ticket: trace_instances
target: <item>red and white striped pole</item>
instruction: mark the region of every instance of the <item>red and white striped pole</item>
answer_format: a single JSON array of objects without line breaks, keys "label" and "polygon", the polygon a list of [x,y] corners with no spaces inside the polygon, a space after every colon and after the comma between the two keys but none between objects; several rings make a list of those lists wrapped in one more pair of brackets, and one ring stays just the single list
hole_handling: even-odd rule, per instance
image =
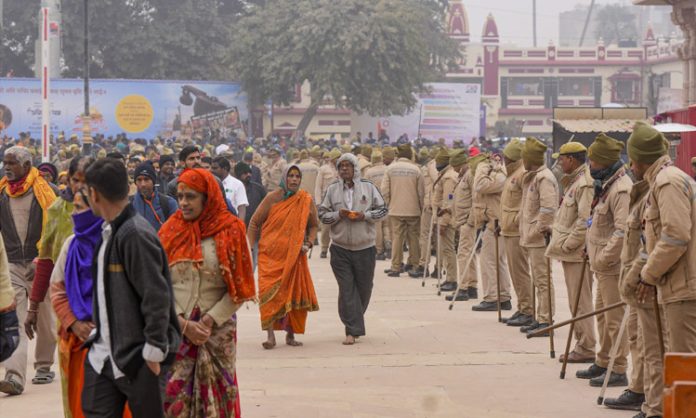
[{"label": "red and white striped pole", "polygon": [[45,7],[41,9],[41,48],[42,58],[41,62],[42,66],[41,76],[42,86],[41,92],[42,96],[42,126],[41,130],[42,150],[42,162],[50,162],[50,98],[50,74],[49,70],[50,56],[49,29],[49,8]]}]

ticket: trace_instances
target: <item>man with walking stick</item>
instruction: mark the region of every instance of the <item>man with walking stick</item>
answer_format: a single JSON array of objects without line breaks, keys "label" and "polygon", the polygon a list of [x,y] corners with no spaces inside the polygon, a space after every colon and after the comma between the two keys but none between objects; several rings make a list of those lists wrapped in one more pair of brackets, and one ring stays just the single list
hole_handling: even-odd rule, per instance
[{"label": "man with walking stick", "polygon": [[[500,202],[502,191],[506,176],[498,157],[491,157],[486,154],[480,154],[484,156],[475,169],[474,184],[473,211],[476,217],[477,226],[485,222],[487,226],[483,232],[483,243],[480,256],[482,281],[484,293],[482,303],[471,307],[475,311],[489,311],[512,310],[510,291],[510,278],[504,250],[495,230],[500,215]],[[497,292],[497,281],[500,281],[500,292]]]},{"label": "man with walking stick", "polygon": [[[656,293],[659,301],[659,309],[655,310],[655,325],[659,326],[660,310],[664,315],[667,336],[666,347],[669,351],[692,353],[696,352],[696,239],[696,207],[693,196],[696,192],[696,184],[687,174],[674,166],[668,155],[668,146],[664,136],[649,125],[637,122],[627,143],[627,151],[636,180],[646,180],[649,186],[643,217],[646,260],[640,271],[636,292],[639,303],[649,302]],[[650,374],[651,388],[659,384],[658,377]]]},{"label": "man with walking stick", "polygon": [[[586,147],[578,142],[569,142],[561,146],[558,155],[554,154],[565,176],[561,180],[564,193],[559,209],[554,221],[552,237],[549,245],[546,250],[546,256],[560,261],[563,268],[572,317],[592,311],[592,273],[587,267],[584,253],[588,219],[593,195],[593,180],[585,163],[587,151]],[[574,334],[577,341],[572,351],[564,353],[558,360],[562,363],[593,363],[595,359],[595,349],[596,343],[594,327],[594,317],[572,323],[568,338],[569,344]],[[561,378],[564,378],[565,370],[564,366]]]},{"label": "man with walking stick", "polygon": [[[458,282],[460,287],[455,294],[446,296],[446,300],[464,301],[478,298],[477,286],[478,276],[478,264],[475,252],[476,228],[471,210],[473,195],[473,176],[468,164],[468,156],[466,151],[462,149],[454,152],[450,158],[450,164],[458,173],[459,177],[454,193],[454,222],[459,231],[459,241],[457,253]],[[471,262],[467,263],[470,258]]]},{"label": "man with walking stick", "polygon": [[[520,228],[520,244],[528,254],[534,285],[537,290],[536,304],[538,304],[536,321],[527,326],[522,326],[519,331],[526,333],[551,325],[551,316],[554,291],[545,255],[545,235],[551,231],[555,213],[558,207],[559,199],[558,185],[554,175],[545,165],[545,153],[548,147],[536,138],[530,137],[526,139],[522,153],[523,162],[526,172],[523,178],[523,188],[522,205],[519,218]],[[553,338],[551,333],[545,332],[534,336]]]},{"label": "man with walking stick", "polygon": [[[439,273],[442,278],[442,267],[446,272],[446,282],[440,286],[440,291],[453,291],[456,286],[457,280],[457,268],[455,246],[455,239],[456,231],[452,217],[454,196],[454,190],[458,180],[458,174],[450,165],[450,156],[447,150],[444,148],[436,158],[440,174],[432,192],[433,200],[433,212],[437,218],[437,231],[440,242],[438,257],[440,264]],[[446,166],[440,169],[444,165]]]},{"label": "man with walking stick", "polygon": [[503,150],[503,156],[507,174],[501,197],[501,207],[500,228],[513,286],[517,297],[517,310],[510,318],[503,318],[503,322],[510,326],[518,327],[529,325],[533,322],[532,286],[528,258],[525,250],[520,245],[519,215],[522,199],[522,177],[525,172],[521,155],[523,144],[516,138],[510,141]]},{"label": "man with walking stick", "polygon": [[[588,154],[590,173],[594,181],[594,195],[588,220],[587,247],[591,269],[597,278],[596,310],[620,301],[619,291],[620,255],[624,240],[626,220],[628,215],[629,198],[632,182],[626,174],[623,163],[620,158],[624,144],[604,134],[599,134],[589,148]],[[628,385],[626,374],[628,349],[628,341],[625,334],[619,335],[620,324],[624,315],[624,307],[605,312],[597,317],[600,347],[595,363],[585,370],[577,371],[576,377],[590,380],[590,385],[597,387],[602,386],[610,359],[610,351],[615,342],[620,338],[614,366],[609,378],[608,387]]]}]

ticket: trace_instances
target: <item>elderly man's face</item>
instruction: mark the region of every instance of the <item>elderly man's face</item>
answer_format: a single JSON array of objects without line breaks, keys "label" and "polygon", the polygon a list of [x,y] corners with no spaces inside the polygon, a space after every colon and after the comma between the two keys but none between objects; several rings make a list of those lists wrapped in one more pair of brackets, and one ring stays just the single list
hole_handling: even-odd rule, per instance
[{"label": "elderly man's face", "polygon": [[347,181],[352,181],[354,176],[354,167],[352,163],[348,161],[343,161],[338,165],[339,174],[342,180]]},{"label": "elderly man's face", "polygon": [[29,171],[31,168],[31,162],[26,162],[25,164],[21,164],[14,155],[5,154],[3,159],[3,163],[6,177],[7,177],[8,181],[14,181],[22,179]]}]

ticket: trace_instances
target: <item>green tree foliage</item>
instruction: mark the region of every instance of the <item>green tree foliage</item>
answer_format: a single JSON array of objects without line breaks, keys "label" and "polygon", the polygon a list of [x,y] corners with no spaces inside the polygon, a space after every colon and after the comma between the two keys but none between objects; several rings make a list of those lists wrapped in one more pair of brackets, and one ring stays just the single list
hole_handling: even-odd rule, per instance
[{"label": "green tree foliage", "polygon": [[233,32],[233,40],[229,48],[229,64],[233,71],[233,77],[241,81],[252,105],[258,105],[269,99],[287,105],[293,95],[293,87],[307,80],[311,87],[311,102],[298,127],[303,133],[325,97],[331,97],[338,106],[373,115],[404,114],[415,106],[414,93],[424,90],[424,83],[438,79],[446,69],[446,65],[457,53],[456,45],[445,35],[443,24],[444,2],[436,0],[269,0],[265,7],[259,7],[247,16],[240,19]]},{"label": "green tree foliage", "polygon": [[[89,0],[90,73],[92,77],[109,78],[176,79],[229,79],[229,68],[223,64],[227,48],[232,39],[231,29],[237,19],[245,15],[254,7],[265,4],[265,0]],[[34,46],[38,33],[37,21],[41,0],[15,0],[4,2],[4,16],[0,42],[0,69],[3,75],[12,68],[17,76],[32,76],[35,56]],[[62,39],[64,64],[63,75],[67,77],[81,77],[84,63],[83,34],[84,0],[62,0]]]},{"label": "green tree foliage", "polygon": [[596,23],[596,33],[597,38],[601,37],[606,45],[623,41],[631,40],[635,41],[638,37],[636,21],[636,16],[634,12],[635,7],[616,4],[611,4],[600,8],[598,11],[595,19]]},{"label": "green tree foliage", "polygon": [[29,77],[33,76],[34,53],[35,41],[38,35],[38,19],[41,0],[25,0],[23,1],[4,1],[2,29],[0,31],[0,76],[4,76],[10,70],[14,71],[14,75],[20,77]]}]

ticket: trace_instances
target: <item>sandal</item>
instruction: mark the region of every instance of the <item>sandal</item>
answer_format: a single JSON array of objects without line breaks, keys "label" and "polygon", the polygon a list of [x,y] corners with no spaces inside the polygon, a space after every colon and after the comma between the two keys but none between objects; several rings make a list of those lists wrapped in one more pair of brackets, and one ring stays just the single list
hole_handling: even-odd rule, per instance
[{"label": "sandal", "polygon": [[15,377],[20,377],[16,373],[8,372],[4,380],[0,381],[0,392],[7,394],[12,396],[19,395],[23,392],[24,388]]},{"label": "sandal", "polygon": [[36,376],[32,379],[32,384],[38,385],[41,384],[48,384],[52,383],[55,377],[55,373],[49,369],[41,368],[36,371]]}]

